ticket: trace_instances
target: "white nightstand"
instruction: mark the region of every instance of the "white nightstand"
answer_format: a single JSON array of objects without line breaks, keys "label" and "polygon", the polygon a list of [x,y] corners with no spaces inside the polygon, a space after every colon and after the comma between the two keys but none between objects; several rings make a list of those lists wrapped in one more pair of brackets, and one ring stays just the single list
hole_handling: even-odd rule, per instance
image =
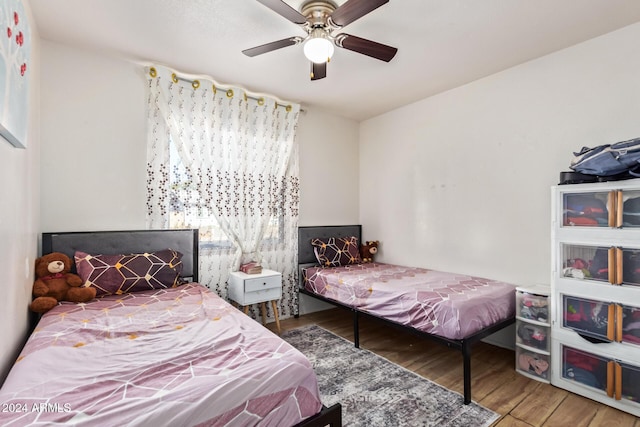
[{"label": "white nightstand", "polygon": [[249,305],[253,304],[260,303],[263,325],[266,321],[265,302],[270,301],[273,309],[278,333],[280,333],[280,326],[276,301],[282,297],[282,278],[281,273],[275,271],[263,269],[262,273],[256,274],[246,274],[242,272],[231,272],[228,284],[228,297],[240,305],[244,307],[244,313],[248,314]]}]

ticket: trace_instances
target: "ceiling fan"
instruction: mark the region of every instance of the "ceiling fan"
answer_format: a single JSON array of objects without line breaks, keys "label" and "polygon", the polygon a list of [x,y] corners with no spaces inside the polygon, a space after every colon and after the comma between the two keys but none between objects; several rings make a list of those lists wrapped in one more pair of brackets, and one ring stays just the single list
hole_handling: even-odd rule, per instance
[{"label": "ceiling fan", "polygon": [[302,27],[307,33],[306,37],[295,36],[254,47],[241,51],[246,55],[252,57],[285,47],[304,43],[304,54],[311,62],[311,80],[318,80],[326,77],[327,65],[334,51],[334,45],[349,50],[388,62],[396,55],[396,48],[345,33],[333,34],[333,32],[347,25],[389,2],[389,0],[348,0],[338,7],[332,0],[308,1],[303,4],[299,12],[281,0],[256,0],[290,21]]}]

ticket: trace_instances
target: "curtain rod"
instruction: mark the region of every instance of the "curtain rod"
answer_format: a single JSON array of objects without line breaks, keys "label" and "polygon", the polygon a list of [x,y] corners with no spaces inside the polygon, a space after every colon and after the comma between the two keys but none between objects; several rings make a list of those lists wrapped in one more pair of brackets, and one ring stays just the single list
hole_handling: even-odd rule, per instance
[{"label": "curtain rod", "polygon": [[[196,79],[188,79],[178,75],[174,72],[172,72],[171,76],[173,83],[178,83],[178,81],[183,81],[191,84],[194,90],[200,88],[200,80]],[[258,105],[262,106],[265,101],[264,97],[259,97],[252,95],[248,95],[245,90],[244,95],[245,102],[248,99],[252,99],[257,101]],[[285,104],[279,103],[276,99],[275,104],[275,108],[282,107],[288,112],[292,111],[292,106],[289,104]],[[157,71],[155,67],[151,66],[149,69],[149,75],[153,78],[157,77]],[[231,98],[235,95],[233,89],[229,88],[226,91],[227,97]],[[223,87],[217,87],[216,84],[212,83],[212,89],[215,95],[218,89],[225,90]],[[300,108],[300,112],[306,113],[306,109]]]}]

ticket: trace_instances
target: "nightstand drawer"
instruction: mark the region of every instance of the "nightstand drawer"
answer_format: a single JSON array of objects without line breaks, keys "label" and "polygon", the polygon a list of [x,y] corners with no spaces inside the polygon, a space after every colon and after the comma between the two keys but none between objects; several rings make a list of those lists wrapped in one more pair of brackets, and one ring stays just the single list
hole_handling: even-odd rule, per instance
[{"label": "nightstand drawer", "polygon": [[282,283],[281,282],[282,280],[280,275],[273,275],[275,276],[262,277],[249,279],[245,279],[244,284],[246,294],[247,293],[255,292],[260,291],[277,288],[281,288]]},{"label": "nightstand drawer", "polygon": [[248,305],[260,302],[268,301],[277,300],[281,298],[281,288],[279,285],[277,288],[273,288],[256,291],[250,292],[246,292],[244,296],[244,305]]}]

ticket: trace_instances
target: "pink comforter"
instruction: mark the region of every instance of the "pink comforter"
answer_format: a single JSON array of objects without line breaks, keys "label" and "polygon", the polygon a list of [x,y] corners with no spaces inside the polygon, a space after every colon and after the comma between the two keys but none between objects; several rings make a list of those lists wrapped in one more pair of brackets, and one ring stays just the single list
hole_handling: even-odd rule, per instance
[{"label": "pink comforter", "polygon": [[371,314],[429,333],[452,339],[461,339],[503,320],[513,317],[515,312],[515,289],[513,285],[498,281],[464,275],[425,269],[378,263],[364,264],[330,268],[314,267],[304,269],[304,285],[307,290],[352,307],[356,307]]},{"label": "pink comforter", "polygon": [[61,423],[79,426],[192,426],[196,425],[233,426],[255,425],[286,426],[295,424],[319,411],[321,407],[316,377],[308,360],[296,349],[200,285],[188,284],[177,288],[106,297],[86,304],[63,303],[46,314],[39,323],[0,390],[0,426]]}]

